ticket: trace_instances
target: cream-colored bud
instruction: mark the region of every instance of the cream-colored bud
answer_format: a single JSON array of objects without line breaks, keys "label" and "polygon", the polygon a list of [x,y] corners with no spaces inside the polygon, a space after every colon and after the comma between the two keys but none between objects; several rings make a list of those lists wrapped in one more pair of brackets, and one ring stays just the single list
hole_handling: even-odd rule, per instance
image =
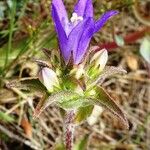
[{"label": "cream-colored bud", "polygon": [[98,68],[102,71],[104,68],[107,62],[108,58],[108,53],[106,49],[103,49],[95,53],[90,62],[91,63],[95,62],[93,63],[95,63],[95,67],[101,66]]},{"label": "cream-colored bud", "polygon": [[47,89],[49,92],[52,92],[54,88],[54,86],[58,87],[59,83],[56,73],[51,69],[47,67],[44,67],[44,69],[43,67],[39,73],[39,79]]},{"label": "cream-colored bud", "polygon": [[75,79],[80,79],[83,74],[85,73],[84,66],[85,65],[82,64],[78,65],[75,77],[77,78]]},{"label": "cream-colored bud", "polygon": [[84,67],[84,65],[82,64],[78,64],[80,65],[74,66],[75,67],[71,70],[70,74],[74,75],[76,79],[80,79],[85,72]]}]

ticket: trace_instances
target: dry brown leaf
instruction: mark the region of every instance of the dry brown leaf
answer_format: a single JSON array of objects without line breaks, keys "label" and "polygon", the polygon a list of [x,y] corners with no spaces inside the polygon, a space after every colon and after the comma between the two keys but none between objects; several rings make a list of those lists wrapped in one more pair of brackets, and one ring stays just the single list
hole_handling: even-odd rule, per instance
[{"label": "dry brown leaf", "polygon": [[138,63],[138,59],[135,55],[131,54],[133,55],[127,55],[126,57],[126,61],[129,68],[134,71],[138,69],[139,68]]},{"label": "dry brown leaf", "polygon": [[21,121],[21,125],[24,130],[25,133],[28,138],[31,139],[32,137],[32,127],[28,119],[26,118],[28,117],[23,117]]}]

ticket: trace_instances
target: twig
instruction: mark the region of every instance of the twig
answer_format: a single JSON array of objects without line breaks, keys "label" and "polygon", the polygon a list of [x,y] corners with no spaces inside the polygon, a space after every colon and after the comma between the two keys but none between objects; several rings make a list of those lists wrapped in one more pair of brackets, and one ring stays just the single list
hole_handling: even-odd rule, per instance
[{"label": "twig", "polygon": [[[10,88],[11,90],[22,98],[25,99],[19,103],[18,103],[15,105],[10,109],[6,112],[6,114],[10,114],[12,112],[18,107],[21,105],[26,104],[24,103],[28,102],[33,111],[35,109],[30,105],[30,101],[32,101],[32,99],[16,88]],[[3,80],[3,81],[6,85],[8,82],[7,80]]]},{"label": "twig", "polygon": [[28,97],[23,93],[19,90],[15,88],[11,88],[14,92],[24,99],[24,100],[19,103],[18,103],[15,105],[10,109],[6,112],[6,114],[10,114],[12,112],[18,107],[21,105],[25,104],[25,103],[30,101],[31,99]]},{"label": "twig", "polygon": [[39,150],[39,145],[35,145],[28,140],[20,138],[20,137],[11,132],[3,126],[1,124],[0,126],[0,131],[4,133],[10,138],[14,139],[22,143],[23,143],[28,146],[35,150]]},{"label": "twig", "polygon": [[106,134],[101,130],[99,130],[95,128],[92,129],[92,130],[97,133],[104,137],[104,138],[112,143],[116,143],[116,140],[115,140],[108,135]]}]

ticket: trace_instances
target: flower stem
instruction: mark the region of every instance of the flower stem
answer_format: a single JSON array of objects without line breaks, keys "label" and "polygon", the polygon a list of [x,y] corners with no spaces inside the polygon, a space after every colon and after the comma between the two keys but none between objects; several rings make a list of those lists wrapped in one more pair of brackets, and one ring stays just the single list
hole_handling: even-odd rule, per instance
[{"label": "flower stem", "polygon": [[74,131],[75,125],[73,124],[74,116],[74,110],[71,110],[67,112],[65,119],[65,124],[64,128],[65,134],[65,138],[64,136],[66,150],[72,150],[73,141]]}]

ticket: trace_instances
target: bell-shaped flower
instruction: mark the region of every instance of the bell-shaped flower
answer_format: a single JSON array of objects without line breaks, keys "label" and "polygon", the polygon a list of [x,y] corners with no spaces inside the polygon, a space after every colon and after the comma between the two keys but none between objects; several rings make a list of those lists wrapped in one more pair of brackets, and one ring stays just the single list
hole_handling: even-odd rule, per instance
[{"label": "bell-shaped flower", "polygon": [[71,55],[73,54],[73,63],[75,64],[79,64],[82,60],[83,59],[89,45],[91,39],[94,34],[95,33],[99,31],[109,18],[110,18],[118,13],[118,11],[109,11],[105,13],[101,16],[101,18],[96,21],[94,20],[93,13],[93,9],[92,0],[78,0],[77,4],[75,5],[71,19],[69,21],[65,7],[62,0],[52,0],[52,16],[55,26],[55,27],[58,37],[61,53],[66,63],[67,64],[72,57]]},{"label": "bell-shaped flower", "polygon": [[54,88],[54,87],[58,87],[59,86],[59,82],[56,74],[53,70],[47,67],[45,67],[41,69],[39,73],[39,79],[44,86],[46,87],[49,92],[53,92]]}]

